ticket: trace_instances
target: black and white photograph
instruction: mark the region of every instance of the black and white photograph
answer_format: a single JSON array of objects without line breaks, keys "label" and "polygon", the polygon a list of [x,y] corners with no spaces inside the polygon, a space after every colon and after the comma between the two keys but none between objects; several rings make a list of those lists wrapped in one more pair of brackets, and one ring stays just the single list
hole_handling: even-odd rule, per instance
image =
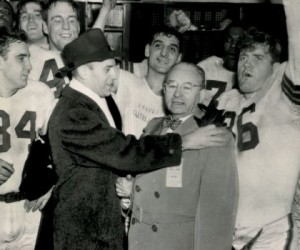
[{"label": "black and white photograph", "polygon": [[300,0],[0,0],[0,250],[300,250]]}]

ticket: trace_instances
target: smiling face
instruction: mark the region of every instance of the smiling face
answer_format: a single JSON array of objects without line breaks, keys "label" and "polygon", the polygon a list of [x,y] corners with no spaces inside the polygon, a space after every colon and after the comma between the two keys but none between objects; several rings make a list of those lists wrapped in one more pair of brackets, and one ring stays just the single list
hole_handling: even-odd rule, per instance
[{"label": "smiling face", "polygon": [[33,2],[29,2],[24,5],[20,11],[19,21],[20,29],[24,30],[26,32],[29,42],[36,42],[40,41],[44,39],[43,27],[42,10],[41,6],[37,3]]},{"label": "smiling face", "polygon": [[255,93],[259,91],[263,86],[268,77],[272,75],[273,71],[273,60],[269,52],[269,46],[262,44],[256,44],[253,49],[246,49],[242,50],[239,57],[238,66],[238,80],[240,89],[246,96],[250,96]]},{"label": "smiling face", "polygon": [[31,69],[31,65],[29,59],[30,54],[29,53],[28,46],[25,42],[17,41],[13,42],[9,45],[7,54],[3,57],[0,56],[0,69],[2,77],[5,81],[1,84],[7,83],[12,92],[22,88],[26,86],[29,73]]},{"label": "smiling face", "polygon": [[148,44],[145,49],[145,56],[148,57],[149,71],[153,71],[155,72],[164,74],[168,72],[173,65],[177,63],[181,60],[181,54],[179,51],[179,40],[173,35],[168,36],[163,34],[164,33],[160,33],[155,35],[151,45]]},{"label": "smiling face", "polygon": [[199,101],[200,92],[204,86],[204,81],[203,77],[196,68],[196,66],[191,66],[185,63],[179,63],[171,69],[166,79],[164,88],[165,94],[165,103],[173,118],[176,119],[184,117],[193,113],[195,110]]},{"label": "smiling face", "polygon": [[77,14],[76,12],[70,4],[66,2],[57,2],[52,4],[48,10],[47,22],[44,26],[44,31],[49,37],[49,44],[50,50],[62,51],[64,47],[78,37],[80,31],[80,27]]}]

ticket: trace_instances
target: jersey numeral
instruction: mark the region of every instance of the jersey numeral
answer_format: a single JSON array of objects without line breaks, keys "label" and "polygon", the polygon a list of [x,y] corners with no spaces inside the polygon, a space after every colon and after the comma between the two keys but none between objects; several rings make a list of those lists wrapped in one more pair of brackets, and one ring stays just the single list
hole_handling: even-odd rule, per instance
[{"label": "jersey numeral", "polygon": [[[36,112],[30,111],[26,111],[21,118],[19,122],[15,128],[15,131],[18,138],[27,138],[32,140],[36,137],[35,136]],[[1,121],[0,132],[0,139],[2,136],[2,144],[0,144],[0,152],[6,152],[10,149],[11,145],[11,137],[7,130],[10,126],[10,121],[9,114],[7,114],[4,110],[0,110],[0,117]],[[29,130],[25,130],[25,128],[29,123]]]},{"label": "jersey numeral", "polygon": [[225,92],[227,84],[227,82],[214,80],[207,80],[206,83],[206,89],[209,90],[213,90],[211,89],[216,88],[218,89],[214,96],[213,95],[212,101],[216,100],[223,92]]},{"label": "jersey numeral", "polygon": [[[253,104],[248,107],[243,109],[243,110],[240,115],[237,116],[237,146],[239,150],[240,151],[244,151],[255,148],[259,143],[259,135],[258,130],[256,125],[251,122],[248,122],[243,124],[243,117],[245,113],[250,112],[250,113],[255,112],[255,104]],[[236,116],[235,112],[228,111],[224,113],[225,118],[225,122],[228,128],[228,129],[232,130],[232,128],[234,124]]]},{"label": "jersey numeral", "polygon": [[64,79],[65,78],[58,78],[54,75],[58,72],[58,67],[55,59],[50,59],[45,61],[43,69],[39,80],[45,83],[51,88],[56,88],[55,93],[54,91],[55,98],[58,98],[60,95],[61,91],[66,83]]},{"label": "jersey numeral", "polygon": [[0,127],[0,135],[2,135],[2,142],[3,142],[0,146],[0,152],[4,152],[8,151],[11,146],[10,139],[10,135],[7,131],[8,127],[9,129],[10,123],[9,116],[5,111],[1,110],[0,111],[0,117],[2,122],[0,123],[2,124]]},{"label": "jersey numeral", "polygon": [[255,148],[258,145],[259,141],[258,129],[257,128],[253,123],[249,122],[243,124],[243,115],[248,112],[253,113],[251,112],[255,112],[255,105],[254,103],[248,107],[243,109],[242,113],[238,116],[237,124],[238,136],[238,140],[237,144],[239,151],[244,151]]}]

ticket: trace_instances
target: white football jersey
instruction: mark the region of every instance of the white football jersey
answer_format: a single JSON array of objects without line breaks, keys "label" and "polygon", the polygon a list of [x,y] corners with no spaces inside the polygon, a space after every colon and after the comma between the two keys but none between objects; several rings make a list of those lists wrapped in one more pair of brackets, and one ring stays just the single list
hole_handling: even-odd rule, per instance
[{"label": "white football jersey", "polygon": [[232,89],[234,85],[235,79],[235,73],[228,70],[223,67],[223,59],[215,56],[212,56],[196,64],[201,67],[205,72],[205,80],[206,78],[205,84],[204,99],[201,103],[207,106],[211,101],[212,99],[215,100],[224,92]]},{"label": "white football jersey", "polygon": [[59,78],[55,76],[59,69],[63,67],[64,65],[60,52],[56,51],[47,50],[37,46],[36,45],[29,46],[30,54],[31,55],[30,60],[32,65],[32,69],[28,78],[35,81],[39,81],[43,82],[51,88],[54,93],[56,99],[58,98],[65,84],[69,83],[69,79],[67,77],[63,78]]},{"label": "white football jersey", "polygon": [[163,97],[155,94],[150,88],[145,79],[139,78],[132,74],[123,70],[120,70],[118,88],[115,100],[121,113],[123,125],[123,129],[122,129],[125,134],[130,134],[134,135],[139,138],[143,131],[143,130],[151,119],[155,117],[159,117],[164,116]]},{"label": "white football jersey", "polygon": [[35,139],[38,133],[42,135],[46,133],[47,127],[47,122],[55,103],[53,95],[50,89],[41,82],[28,81],[27,86],[17,91],[14,95],[7,98],[0,97],[0,158],[12,164],[15,171],[11,177],[4,184],[0,185],[0,194],[4,194],[13,191],[17,191],[21,181],[21,177],[24,163],[28,155],[30,142]]},{"label": "white football jersey", "polygon": [[272,76],[266,81],[264,89],[256,94],[253,98],[247,100],[235,90],[225,93],[220,97],[219,104],[219,109],[224,109],[230,112],[226,112],[228,124],[236,136],[236,156],[239,173],[240,192],[239,211],[237,222],[242,225],[262,222],[267,218],[272,218],[272,214],[281,214],[290,209],[289,207],[292,202],[294,194],[295,184],[298,178],[300,167],[300,157],[299,153],[300,145],[300,107],[293,103],[289,97],[284,93],[287,86],[292,84],[284,74],[286,64],[285,63],[276,68]]}]

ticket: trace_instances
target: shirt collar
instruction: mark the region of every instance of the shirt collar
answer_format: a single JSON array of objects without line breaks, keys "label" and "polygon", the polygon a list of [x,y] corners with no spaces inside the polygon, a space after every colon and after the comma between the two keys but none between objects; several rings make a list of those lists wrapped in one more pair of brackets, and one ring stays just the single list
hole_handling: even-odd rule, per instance
[{"label": "shirt collar", "polygon": [[100,108],[104,113],[107,119],[112,127],[116,128],[112,115],[110,112],[106,102],[105,98],[102,98],[90,89],[85,86],[77,80],[78,79],[73,78],[70,83],[69,86],[73,89],[85,95],[93,100]]}]

